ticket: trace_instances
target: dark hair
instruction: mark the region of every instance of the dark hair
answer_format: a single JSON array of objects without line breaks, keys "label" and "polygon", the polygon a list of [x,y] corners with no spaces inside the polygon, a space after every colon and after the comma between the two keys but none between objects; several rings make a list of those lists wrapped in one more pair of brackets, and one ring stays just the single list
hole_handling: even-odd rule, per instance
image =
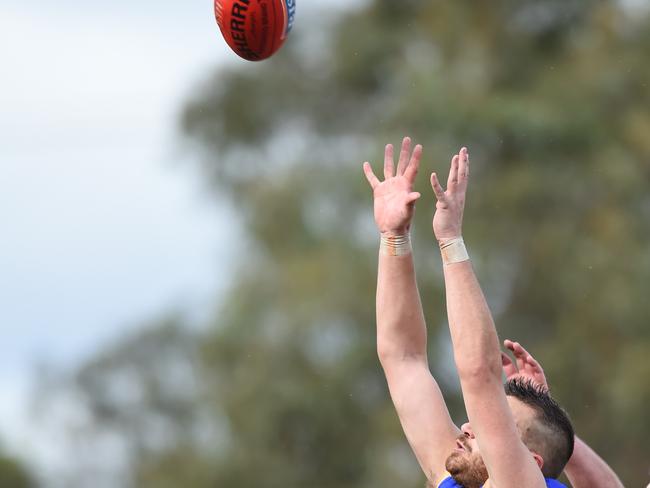
[{"label": "dark hair", "polygon": [[529,426],[519,426],[524,444],[531,450],[541,455],[544,460],[542,471],[543,475],[548,478],[555,478],[559,477],[573,452],[574,446],[574,431],[570,420],[567,414],[549,394],[545,388],[526,378],[517,377],[505,382],[505,395],[516,398],[533,409],[535,413],[535,417]]}]

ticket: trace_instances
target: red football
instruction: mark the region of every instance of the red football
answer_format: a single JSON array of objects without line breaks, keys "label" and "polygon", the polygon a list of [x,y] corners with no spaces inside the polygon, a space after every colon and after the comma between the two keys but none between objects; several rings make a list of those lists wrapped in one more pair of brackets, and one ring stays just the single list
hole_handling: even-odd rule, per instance
[{"label": "red football", "polygon": [[216,20],[226,41],[236,54],[247,60],[256,61],[266,59],[272,55],[282,46],[292,27],[295,15],[295,0],[214,0]]}]

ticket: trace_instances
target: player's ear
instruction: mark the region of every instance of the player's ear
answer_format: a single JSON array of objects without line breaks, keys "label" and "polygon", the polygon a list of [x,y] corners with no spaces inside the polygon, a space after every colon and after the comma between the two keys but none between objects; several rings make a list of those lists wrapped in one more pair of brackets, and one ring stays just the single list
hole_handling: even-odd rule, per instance
[{"label": "player's ear", "polygon": [[533,451],[531,451],[531,453],[536,462],[540,469],[540,471],[543,467],[544,463],[543,457],[537,453]]}]

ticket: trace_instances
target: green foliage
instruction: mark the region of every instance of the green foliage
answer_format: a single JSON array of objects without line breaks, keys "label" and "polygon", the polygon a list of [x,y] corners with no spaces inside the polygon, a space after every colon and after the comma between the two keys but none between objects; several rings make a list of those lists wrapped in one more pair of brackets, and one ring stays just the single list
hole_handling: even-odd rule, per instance
[{"label": "green foliage", "polygon": [[[650,329],[647,285],[650,281],[650,63],[650,19],[646,12],[629,12],[613,1],[564,0],[475,2],[471,1],[376,0],[327,26],[326,46],[307,50],[317,19],[301,19],[289,44],[270,62],[217,72],[184,110],[182,128],[204,153],[203,167],[216,192],[233,200],[248,238],[232,288],[208,329],[193,336],[199,352],[183,358],[198,367],[197,389],[178,406],[169,395],[175,386],[155,379],[158,365],[177,344],[189,344],[182,336],[140,337],[81,372],[79,388],[94,402],[95,421],[127,433],[138,448],[132,462],[137,486],[338,487],[420,486],[423,480],[401,434],[374,351],[374,298],[377,237],[372,222],[371,196],[361,173],[361,162],[368,159],[379,169],[383,145],[409,134],[426,147],[418,188],[424,196],[418,206],[414,234],[420,285],[430,330],[431,363],[442,384],[456,420],[464,418],[447,344],[442,279],[430,229],[433,201],[427,178],[429,171],[444,171],[451,153],[463,144],[471,148],[473,173],[466,216],[466,239],[495,315],[500,335],[523,341],[545,366],[554,394],[572,414],[577,431],[616,468],[628,486],[645,486],[647,478]],[[102,379],[128,363],[149,399],[128,409],[117,398],[106,398]],[[146,449],[140,422],[161,411],[173,432],[164,448]],[[200,443],[194,433],[197,425],[213,425]],[[148,361],[138,361],[140,347],[148,351]]]},{"label": "green foliage", "polygon": [[0,456],[0,487],[15,488],[31,488],[35,486],[30,474],[28,472],[25,467],[15,460],[4,456]]}]

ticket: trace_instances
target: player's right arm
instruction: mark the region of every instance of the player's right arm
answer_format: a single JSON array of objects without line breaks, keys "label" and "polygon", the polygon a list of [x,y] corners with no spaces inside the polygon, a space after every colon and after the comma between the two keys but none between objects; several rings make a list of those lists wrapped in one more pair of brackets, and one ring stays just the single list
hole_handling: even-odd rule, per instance
[{"label": "player's right arm", "polygon": [[[581,439],[575,436],[574,451],[565,468],[565,473],[569,479],[573,488],[623,488],[623,485],[618,477],[605,461]],[[543,369],[539,363],[520,343],[505,339],[504,346],[514,354],[515,363],[506,355],[502,354],[502,362],[506,380],[521,375],[548,389],[548,384]]]},{"label": "player's right arm", "polygon": [[[446,475],[444,462],[455,446],[455,441],[461,431],[453,424],[439,387],[430,372],[427,357],[427,333],[417,286],[412,256],[410,252],[400,255],[392,255],[384,250],[379,253],[377,294],[376,301],[377,327],[377,349],[379,358],[386,376],[391,396],[407,439],[430,484],[436,486]],[[394,168],[392,145],[386,146],[384,166],[385,181],[381,182],[373,173],[369,163],[364,163],[364,171],[373,190],[375,221],[382,236],[404,236],[408,234],[414,210],[414,204],[420,195],[412,190],[421,155],[422,146],[416,146],[410,158],[410,139],[404,138],[398,166]]]}]

